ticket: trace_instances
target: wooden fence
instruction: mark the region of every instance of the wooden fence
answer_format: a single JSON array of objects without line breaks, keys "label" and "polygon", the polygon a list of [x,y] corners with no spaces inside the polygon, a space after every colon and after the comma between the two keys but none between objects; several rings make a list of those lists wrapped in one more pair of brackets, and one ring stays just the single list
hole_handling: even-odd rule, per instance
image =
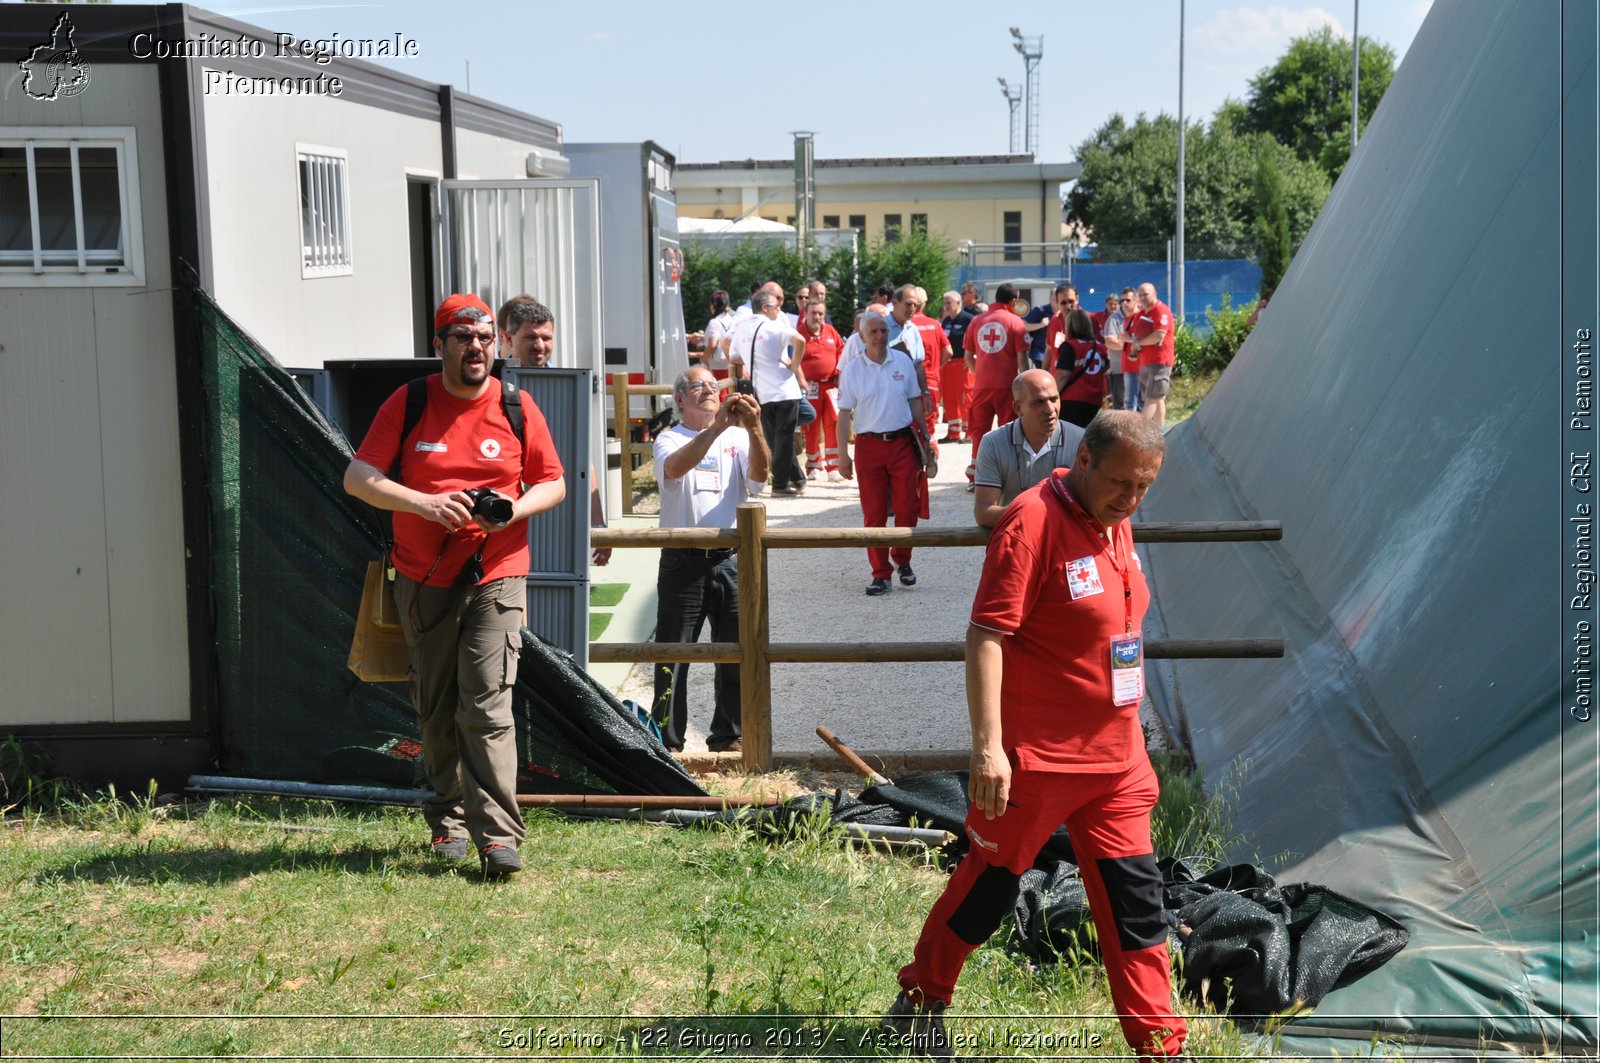
[{"label": "wooden fence", "polygon": [[[765,772],[772,767],[771,668],[772,663],[872,663],[961,661],[964,657],[963,642],[809,643],[771,643],[769,633],[767,554],[769,550],[881,546],[983,546],[991,533],[983,527],[768,529],[765,505],[749,501],[738,508],[736,529],[594,529],[591,543],[598,548],[737,548],[740,618],[738,643],[590,643],[589,658],[592,663],[670,662],[733,663],[740,664],[743,765],[748,772]],[[1270,541],[1282,539],[1279,522],[1221,522],[1217,523],[1146,523],[1133,525],[1134,541],[1146,543]],[[1147,659],[1282,657],[1282,639],[1155,639],[1146,643]],[[623,464],[625,477],[630,467],[625,442]]]}]

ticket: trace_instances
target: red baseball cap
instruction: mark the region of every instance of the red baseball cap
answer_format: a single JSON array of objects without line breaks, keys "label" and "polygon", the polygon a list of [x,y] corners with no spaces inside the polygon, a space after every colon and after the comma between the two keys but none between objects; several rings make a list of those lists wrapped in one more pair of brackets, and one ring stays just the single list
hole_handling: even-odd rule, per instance
[{"label": "red baseball cap", "polygon": [[451,294],[439,304],[434,315],[434,330],[437,331],[455,323],[474,323],[486,320],[492,323],[494,319],[493,311],[477,296],[469,293],[463,294]]}]

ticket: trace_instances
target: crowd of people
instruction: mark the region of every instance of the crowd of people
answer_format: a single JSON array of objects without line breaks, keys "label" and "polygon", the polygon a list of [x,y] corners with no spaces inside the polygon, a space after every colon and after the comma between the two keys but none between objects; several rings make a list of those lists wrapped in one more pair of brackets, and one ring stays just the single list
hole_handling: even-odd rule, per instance
[{"label": "crowd of people", "polygon": [[[840,439],[841,385],[846,368],[869,350],[861,323],[871,314],[885,322],[888,348],[904,354],[916,377],[917,395],[908,399],[908,415],[923,426],[913,433],[910,423],[869,427],[871,433],[905,429],[922,466],[937,460],[939,445],[971,445],[966,474],[970,493],[997,486],[993,470],[1009,463],[998,453],[984,460],[983,437],[1015,420],[1025,401],[1040,401],[1041,376],[1024,388],[1017,382],[1032,369],[1048,377],[1058,418],[1081,431],[1103,409],[1139,411],[1162,428],[1175,360],[1174,318],[1150,282],[1107,295],[1103,310],[1087,310],[1070,281],[1056,286],[1048,302],[1030,307],[1011,283],[997,286],[992,304],[981,302],[976,284],[943,293],[938,319],[927,316],[928,293],[916,285],[880,286],[855,316],[845,337],[828,317],[825,283],[813,279],[798,288],[793,311],[786,311],[783,287],[775,281],[753,283],[746,303],[734,307],[726,291],[713,292],[706,329],[690,338],[702,346],[691,358],[753,394],[762,405],[763,430],[774,457],[771,486],[773,495],[803,495],[808,482],[844,480],[840,459],[853,438]],[[870,487],[862,483],[864,515],[877,511],[884,502],[875,476]],[[995,447],[1026,447],[1032,465],[1042,453],[1013,430]],[[978,521],[996,502],[985,494],[974,505]],[[1048,442],[1056,427],[1034,424]],[[845,417],[857,435],[863,430],[859,417]],[[999,500],[1008,504],[1025,482]],[[892,476],[884,489],[891,496],[897,483]],[[886,580],[875,563],[873,581]]]}]

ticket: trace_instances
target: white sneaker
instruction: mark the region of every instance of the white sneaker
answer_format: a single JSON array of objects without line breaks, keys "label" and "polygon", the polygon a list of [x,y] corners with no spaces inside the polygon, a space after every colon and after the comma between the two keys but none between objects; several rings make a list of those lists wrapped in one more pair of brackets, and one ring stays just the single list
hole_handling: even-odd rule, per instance
[{"label": "white sneaker", "polygon": [[843,482],[844,479],[837,469],[833,470],[829,470],[827,474],[828,482],[833,483]]},{"label": "white sneaker", "polygon": [[819,482],[823,480],[824,477],[823,470],[819,467],[809,470],[809,480]]}]

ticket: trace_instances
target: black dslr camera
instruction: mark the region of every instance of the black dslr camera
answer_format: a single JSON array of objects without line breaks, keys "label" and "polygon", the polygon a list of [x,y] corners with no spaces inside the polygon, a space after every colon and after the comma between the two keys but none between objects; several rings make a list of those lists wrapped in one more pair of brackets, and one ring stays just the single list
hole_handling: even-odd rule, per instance
[{"label": "black dslr camera", "polygon": [[480,516],[492,523],[500,525],[510,524],[514,514],[514,509],[512,500],[487,487],[464,488],[464,492],[473,502],[470,512],[475,517]]}]

